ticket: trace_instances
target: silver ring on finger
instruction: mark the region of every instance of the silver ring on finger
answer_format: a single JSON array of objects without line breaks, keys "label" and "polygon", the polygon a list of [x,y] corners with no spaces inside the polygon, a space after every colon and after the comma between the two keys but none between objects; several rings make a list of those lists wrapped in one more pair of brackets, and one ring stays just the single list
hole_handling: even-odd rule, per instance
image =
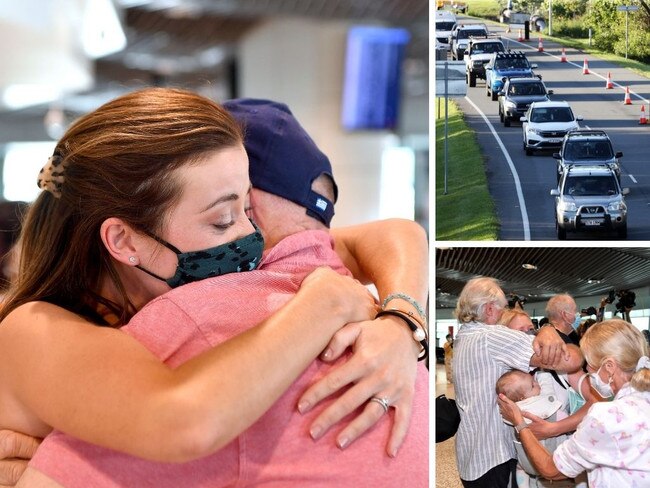
[{"label": "silver ring on finger", "polygon": [[370,398],[370,402],[375,402],[381,405],[384,410],[384,414],[385,413],[389,410],[390,404],[388,398],[376,397],[377,396]]}]

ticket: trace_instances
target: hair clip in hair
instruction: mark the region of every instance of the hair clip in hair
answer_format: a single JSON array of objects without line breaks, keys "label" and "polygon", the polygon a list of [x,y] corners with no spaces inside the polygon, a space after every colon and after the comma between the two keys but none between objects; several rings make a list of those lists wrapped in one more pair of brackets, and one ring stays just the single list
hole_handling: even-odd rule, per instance
[{"label": "hair clip in hair", "polygon": [[39,188],[49,191],[56,198],[61,198],[61,188],[65,180],[64,171],[67,164],[60,155],[56,154],[50,157],[44,167],[40,170],[37,181]]}]

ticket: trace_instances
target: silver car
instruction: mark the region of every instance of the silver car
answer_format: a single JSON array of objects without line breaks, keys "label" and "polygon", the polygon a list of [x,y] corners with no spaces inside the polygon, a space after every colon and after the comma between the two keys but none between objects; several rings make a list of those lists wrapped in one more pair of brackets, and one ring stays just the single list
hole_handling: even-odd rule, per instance
[{"label": "silver car", "polygon": [[627,239],[627,208],[624,196],[630,193],[628,188],[620,188],[619,181],[613,169],[606,165],[587,166],[583,165],[575,165],[567,168],[563,173],[557,189],[550,190],[551,195],[555,197],[556,217],[556,229],[558,239],[566,239],[567,231],[587,231],[596,230],[615,231],[620,239]]}]

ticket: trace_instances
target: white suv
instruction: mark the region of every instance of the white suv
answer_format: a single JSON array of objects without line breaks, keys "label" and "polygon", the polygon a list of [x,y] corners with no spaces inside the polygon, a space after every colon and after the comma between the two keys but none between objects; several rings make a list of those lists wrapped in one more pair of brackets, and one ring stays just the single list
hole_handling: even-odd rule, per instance
[{"label": "white suv", "polygon": [[545,101],[531,103],[525,115],[521,117],[523,136],[523,149],[527,155],[532,155],[535,149],[557,149],[561,147],[564,136],[568,131],[579,129],[578,121],[584,120],[581,116],[575,116],[568,103],[563,101]]}]

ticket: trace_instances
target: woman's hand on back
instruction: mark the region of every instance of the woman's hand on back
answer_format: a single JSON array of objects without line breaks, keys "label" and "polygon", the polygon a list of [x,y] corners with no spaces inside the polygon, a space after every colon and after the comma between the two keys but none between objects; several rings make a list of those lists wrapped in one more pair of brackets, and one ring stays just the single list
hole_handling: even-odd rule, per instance
[{"label": "woman's hand on back", "polygon": [[386,448],[387,453],[394,457],[406,436],[410,422],[417,370],[418,344],[413,340],[410,330],[398,317],[382,317],[378,319],[350,324],[337,333],[322,356],[323,360],[335,360],[349,347],[353,347],[353,354],[349,360],[335,368],[306,391],[299,400],[299,409],[304,412],[340,389],[352,385],[349,389],[322,412],[312,424],[311,433],[313,438],[318,438],[341,419],[365,403],[365,409],[337,434],[337,444],[343,449],[374,425],[384,416],[385,412],[380,403],[369,401],[374,397],[386,399],[394,410],[394,423]]}]

